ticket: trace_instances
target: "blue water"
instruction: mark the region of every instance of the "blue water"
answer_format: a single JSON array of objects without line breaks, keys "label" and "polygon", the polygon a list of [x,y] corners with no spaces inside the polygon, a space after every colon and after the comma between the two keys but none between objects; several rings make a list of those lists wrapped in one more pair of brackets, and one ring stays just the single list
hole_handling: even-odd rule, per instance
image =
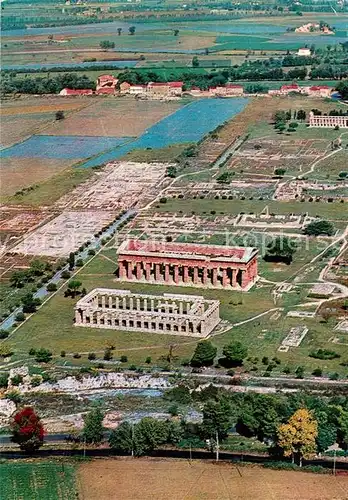
[{"label": "blue water", "polygon": [[27,70],[25,69],[43,70],[47,69],[48,70],[54,68],[61,67],[69,69],[79,69],[95,67],[96,68],[106,66],[118,68],[133,67],[137,64],[138,60],[124,60],[120,61],[100,61],[77,63],[59,63],[61,62],[53,63],[33,63],[14,65],[2,65],[2,70]]},{"label": "blue water", "polygon": [[189,104],[163,119],[145,131],[144,134],[135,140],[98,156],[80,165],[85,168],[100,165],[122,157],[127,153],[136,149],[157,148],[163,148],[174,144],[196,142],[209,132],[225,121],[230,119],[237,114],[242,111],[248,102],[247,98],[215,99],[207,98]]},{"label": "blue water", "polygon": [[88,158],[94,156],[123,144],[130,140],[130,138],[100,137],[72,136],[56,136],[34,135],[25,141],[5,149],[0,152],[0,157],[6,158],[17,157],[56,159],[72,159]]}]

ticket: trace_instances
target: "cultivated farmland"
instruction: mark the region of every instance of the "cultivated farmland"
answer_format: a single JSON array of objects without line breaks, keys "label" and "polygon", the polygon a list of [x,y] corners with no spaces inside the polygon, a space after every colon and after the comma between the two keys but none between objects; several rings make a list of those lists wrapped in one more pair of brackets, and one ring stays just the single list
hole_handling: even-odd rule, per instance
[{"label": "cultivated farmland", "polygon": [[209,499],[222,500],[229,498],[241,500],[270,500],[276,498],[284,500],[339,500],[345,497],[348,482],[347,478],[292,472],[285,472],[262,469],[258,467],[237,467],[233,465],[224,463],[217,464],[197,461],[191,462],[180,460],[169,460],[143,459],[134,461],[129,459],[98,460],[81,466],[79,470],[82,498],[86,500],[93,500],[97,497],[101,500],[111,500],[115,498],[115,488],[117,488],[117,498],[137,500],[163,500],[167,499],[174,500],[184,499],[195,500]]}]

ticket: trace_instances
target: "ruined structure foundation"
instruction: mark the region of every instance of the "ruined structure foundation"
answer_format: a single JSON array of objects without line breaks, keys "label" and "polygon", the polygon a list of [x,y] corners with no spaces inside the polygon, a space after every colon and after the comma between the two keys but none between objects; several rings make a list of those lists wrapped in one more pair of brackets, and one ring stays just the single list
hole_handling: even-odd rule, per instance
[{"label": "ruined structure foundation", "polygon": [[124,241],[118,249],[118,278],[123,281],[139,282],[172,285],[211,288],[218,288],[242,290],[249,290],[257,280],[257,258],[258,250],[251,247],[237,247],[197,244],[154,241],[150,240],[136,240],[130,239]]},{"label": "ruined structure foundation", "polygon": [[206,300],[201,296],[172,294],[154,295],[137,294],[126,290],[96,288],[78,301],[75,307],[75,326],[132,331],[146,332],[197,337],[206,337],[220,321],[218,300]]}]

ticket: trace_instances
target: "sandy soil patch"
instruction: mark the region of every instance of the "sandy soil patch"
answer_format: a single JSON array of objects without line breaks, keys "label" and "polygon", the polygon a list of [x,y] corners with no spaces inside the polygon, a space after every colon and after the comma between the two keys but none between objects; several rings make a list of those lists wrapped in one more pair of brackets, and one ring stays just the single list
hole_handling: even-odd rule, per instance
[{"label": "sandy soil patch", "polygon": [[73,163],[73,160],[64,160],[32,158],[1,158],[0,186],[1,198],[12,195],[23,188],[37,184],[47,180]]},{"label": "sandy soil patch", "polygon": [[127,500],[211,500],[245,500],[249,499],[266,500],[340,500],[347,498],[348,478],[289,471],[276,471],[264,469],[257,467],[238,467],[225,463],[219,464],[195,461],[191,463],[183,460],[131,459],[120,459],[95,460],[80,467],[79,474],[81,496],[82,500],[114,500],[118,499]]},{"label": "sandy soil patch", "polygon": [[64,121],[56,122],[50,127],[45,130],[45,134],[50,135],[70,135],[127,137],[138,136],[146,129],[161,119],[177,110],[180,106],[180,102],[170,102],[166,103],[153,101],[137,101],[133,98],[118,98],[114,97],[106,98],[101,97],[100,99],[96,99],[94,104],[76,113],[67,117]]}]

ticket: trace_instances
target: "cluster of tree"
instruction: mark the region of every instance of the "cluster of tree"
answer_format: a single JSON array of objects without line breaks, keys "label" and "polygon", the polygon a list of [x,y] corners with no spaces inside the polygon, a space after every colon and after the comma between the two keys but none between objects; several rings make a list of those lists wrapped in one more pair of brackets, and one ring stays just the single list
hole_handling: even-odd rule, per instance
[{"label": "cluster of tree", "polygon": [[294,253],[296,252],[297,246],[296,241],[285,236],[279,236],[267,244],[265,253],[264,258],[265,261],[276,262],[282,262],[288,265],[292,263]]},{"label": "cluster of tree", "polygon": [[273,117],[274,127],[277,130],[282,134],[288,125],[287,132],[295,132],[299,124],[295,121],[289,121],[293,118],[302,121],[307,117],[305,111],[301,110],[296,111],[292,112],[292,110],[285,111],[279,110],[274,113]]},{"label": "cluster of tree", "polygon": [[60,92],[63,88],[80,89],[95,89],[96,83],[84,75],[79,75],[75,73],[63,73],[51,78],[48,73],[46,78],[41,77],[29,78],[31,77],[22,78],[9,76],[2,78],[1,83],[0,91],[5,94],[10,93],[37,94],[55,94]]},{"label": "cluster of tree", "polygon": [[[208,340],[203,340],[198,343],[190,362],[191,366],[198,368],[213,365],[217,352],[217,348]],[[247,357],[248,352],[246,347],[239,342],[233,342],[224,346],[222,351],[223,357],[219,359],[219,363],[223,366],[228,367],[243,365],[243,360]]]},{"label": "cluster of tree", "polygon": [[307,225],[304,229],[304,234],[308,235],[309,236],[313,236],[326,235],[331,236],[335,233],[335,229],[332,223],[328,221],[324,220],[316,220]]},{"label": "cluster of tree", "polygon": [[348,81],[342,81],[337,85],[336,89],[341,95],[343,99],[348,99]]},{"label": "cluster of tree", "polygon": [[14,271],[10,278],[10,283],[12,287],[18,288],[22,288],[28,283],[35,282],[36,278],[38,278],[48,274],[50,275],[52,272],[52,265],[39,259],[34,259],[30,264],[29,269]]}]

